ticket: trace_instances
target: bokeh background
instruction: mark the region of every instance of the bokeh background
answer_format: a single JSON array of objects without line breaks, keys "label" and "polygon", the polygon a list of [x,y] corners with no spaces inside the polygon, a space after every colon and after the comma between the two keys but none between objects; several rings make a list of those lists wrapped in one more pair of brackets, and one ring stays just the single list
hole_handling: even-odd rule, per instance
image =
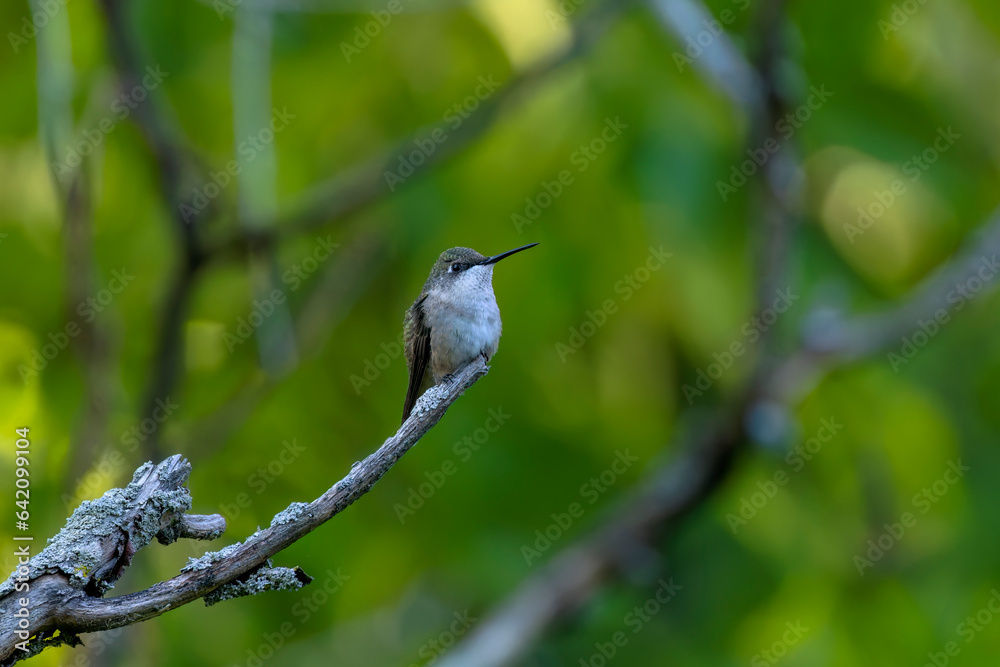
[{"label": "bokeh background", "polygon": [[[826,321],[894,308],[987,224],[996,201],[1000,136],[1000,11],[995,2],[665,2],[618,5],[598,0],[198,1],[126,2],[4,2],[0,119],[0,433],[10,446],[16,426],[32,428],[32,530],[37,539],[55,534],[75,505],[127,482],[140,462],[179,452],[191,460],[195,511],[227,515],[230,528],[219,542],[149,546],[114,592],[134,591],[174,575],[189,557],[242,539],[291,502],[314,499],[395,431],[405,390],[406,368],[398,346],[402,317],[442,249],[466,245],[491,255],[536,240],[542,245],[499,264],[493,282],[506,329],[491,372],[360,502],[275,558],[317,577],[312,587],[205,606],[196,602],[141,625],[86,638],[89,648],[51,650],[34,659],[38,665],[426,665],[436,662],[527,576],[613,514],[631,486],[683,447],[684,437],[733,403],[765,353],[780,357]],[[723,482],[628,568],[541,636],[517,665],[887,665],[996,664],[1000,624],[982,614],[999,584],[996,498],[1000,352],[998,300],[988,278],[970,297],[944,304],[949,318],[903,362],[903,339],[823,373],[788,405],[771,404]],[[770,115],[757,120],[706,72],[721,44],[766,79]],[[797,296],[769,331],[769,353],[753,339],[761,283]],[[636,631],[628,614],[655,594],[664,576],[682,587]],[[720,190],[771,134],[781,148],[731,192]],[[533,557],[525,552],[574,501],[584,512]],[[698,396],[686,393],[736,342],[746,349]],[[785,228],[787,253],[758,253],[775,210]],[[832,422],[840,425],[801,466],[785,457]],[[0,456],[0,487],[13,496],[13,460]],[[621,630],[628,641],[605,659],[599,646]],[[214,190],[211,180],[235,160],[241,173]],[[626,451],[635,463],[593,486]],[[915,519],[899,538],[884,535],[907,512]],[[383,175],[406,162],[417,168],[400,182]],[[172,406],[164,419],[148,421],[157,400]],[[772,123],[799,110],[791,133]],[[651,249],[671,255],[645,273]],[[10,546],[14,519],[2,520],[0,538]],[[908,340],[934,313],[915,313]]]}]

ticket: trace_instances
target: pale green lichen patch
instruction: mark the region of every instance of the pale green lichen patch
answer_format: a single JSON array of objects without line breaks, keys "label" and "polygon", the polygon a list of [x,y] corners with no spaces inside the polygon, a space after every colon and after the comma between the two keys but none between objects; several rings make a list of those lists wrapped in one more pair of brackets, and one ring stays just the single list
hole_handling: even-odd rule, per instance
[{"label": "pale green lichen patch", "polygon": [[273,517],[270,526],[273,527],[280,525],[294,522],[301,516],[304,509],[308,507],[309,503],[299,502],[293,502],[284,510]]},{"label": "pale green lichen patch", "polygon": [[[113,554],[110,560],[105,552],[108,543],[120,542],[123,550],[126,539],[133,553],[148,545],[160,530],[161,519],[165,513],[183,514],[191,508],[191,498],[187,488],[158,489],[144,498],[139,497],[143,487],[142,481],[154,466],[147,462],[137,469],[130,484],[125,487],[112,489],[96,500],[83,502],[73,513],[59,533],[48,541],[46,547],[28,562],[27,577],[33,579],[43,574],[60,572],[68,576],[71,586],[82,589],[92,584],[100,594],[111,588],[116,575],[114,565],[117,556]],[[179,485],[186,477],[175,477],[187,472],[176,467],[173,458],[161,464],[158,472],[175,479],[163,485],[167,487]],[[23,570],[14,572],[0,587],[0,597],[12,591],[18,577],[25,574]],[[92,581],[96,575],[103,579]]]},{"label": "pale green lichen patch", "polygon": [[422,418],[422,417],[436,409],[441,402],[448,396],[449,387],[444,383],[429,387],[417,401],[411,413],[411,416],[415,414]]},{"label": "pale green lichen patch", "polygon": [[181,572],[186,572],[202,570],[206,569],[215,563],[226,559],[230,556],[244,544],[242,543],[237,543],[213,552],[208,552],[199,558],[189,557],[188,562],[181,570]]},{"label": "pale green lichen patch", "polygon": [[244,580],[237,580],[224,585],[206,595],[204,599],[207,607],[222,601],[252,595],[256,595],[269,590],[296,590],[311,582],[312,578],[307,575],[299,568],[271,567],[271,561],[267,560],[267,565],[252,574]]},{"label": "pale green lichen patch", "polygon": [[[189,558],[187,564],[182,568],[181,572],[197,571],[206,569],[214,564],[227,559],[248,541],[259,537],[261,532],[259,528],[243,542],[227,546],[217,551],[209,552],[198,558]],[[308,506],[308,503],[294,502],[272,519],[271,527],[295,521],[300,517],[304,508]]]}]

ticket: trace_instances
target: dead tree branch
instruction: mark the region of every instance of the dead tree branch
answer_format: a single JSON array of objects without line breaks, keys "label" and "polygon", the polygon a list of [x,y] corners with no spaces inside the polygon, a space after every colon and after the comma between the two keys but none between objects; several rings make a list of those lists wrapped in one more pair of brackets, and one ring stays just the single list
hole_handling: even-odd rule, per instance
[{"label": "dead tree branch", "polygon": [[451,380],[426,391],[408,420],[377,451],[353,466],[346,476],[311,503],[294,502],[272,519],[270,526],[233,545],[191,561],[178,576],[133,594],[103,599],[131,562],[134,555],[155,538],[166,545],[181,537],[212,539],[222,534],[226,524],[223,517],[186,515],[192,503],[186,484],[192,466],[177,455],[154,467],[150,462],[140,467],[126,489],[113,489],[96,501],[83,503],[43,551],[18,568],[0,587],[0,664],[8,665],[59,644],[78,645],[80,633],[111,629],[144,621],[203,597],[207,604],[268,590],[298,588],[312,580],[299,569],[271,567],[269,559],[340,512],[366,493],[411,447],[439,421],[450,405],[489,370],[481,357],[461,369]]}]

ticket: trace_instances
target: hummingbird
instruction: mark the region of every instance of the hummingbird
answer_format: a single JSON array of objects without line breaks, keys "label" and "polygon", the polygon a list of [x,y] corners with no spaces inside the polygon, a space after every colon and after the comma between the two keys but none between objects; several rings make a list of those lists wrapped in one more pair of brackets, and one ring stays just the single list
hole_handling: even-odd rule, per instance
[{"label": "hummingbird", "polygon": [[437,384],[480,355],[488,362],[497,351],[502,328],[499,310],[492,286],[493,268],[500,260],[539,244],[532,243],[497,255],[485,256],[470,248],[458,247],[445,250],[435,262],[419,296],[406,312],[404,320],[404,348],[409,374],[409,380],[403,411],[403,422],[408,418],[418,397],[428,388]]}]

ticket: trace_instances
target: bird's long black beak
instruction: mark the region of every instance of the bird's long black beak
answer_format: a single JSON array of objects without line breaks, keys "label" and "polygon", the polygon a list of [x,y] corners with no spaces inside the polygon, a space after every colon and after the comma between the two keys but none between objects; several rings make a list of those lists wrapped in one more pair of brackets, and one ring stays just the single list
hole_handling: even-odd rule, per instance
[{"label": "bird's long black beak", "polygon": [[538,243],[533,243],[496,255],[487,258],[480,264],[485,265],[493,264],[516,253],[538,245]]}]

